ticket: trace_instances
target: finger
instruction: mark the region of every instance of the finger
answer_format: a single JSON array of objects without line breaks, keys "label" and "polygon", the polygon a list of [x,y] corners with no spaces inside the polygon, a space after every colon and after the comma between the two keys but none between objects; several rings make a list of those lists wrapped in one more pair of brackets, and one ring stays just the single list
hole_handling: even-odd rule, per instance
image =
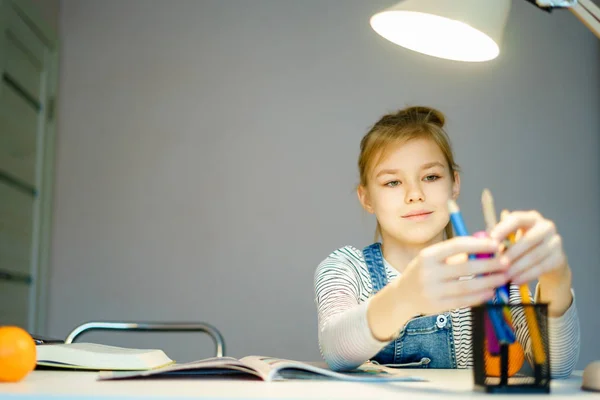
[{"label": "finger", "polygon": [[532,227],[537,221],[541,219],[541,215],[535,211],[515,211],[505,216],[492,230],[490,233],[490,237],[500,242],[508,237],[509,234],[515,232],[518,228],[523,228],[526,230]]},{"label": "finger", "polygon": [[[511,236],[512,232],[508,234],[508,243],[510,244],[511,240],[515,242],[517,242],[522,237],[523,233],[523,229],[519,228],[513,236],[511,239]],[[503,209],[500,215],[501,220],[505,219],[510,215],[509,211],[505,209],[504,211]],[[503,244],[507,244],[507,240],[506,239],[502,241]]]},{"label": "finger", "polygon": [[523,237],[524,233],[522,228],[519,228],[516,233],[515,236],[515,241],[518,241]]},{"label": "finger", "polygon": [[492,299],[494,295],[494,289],[487,289],[479,292],[471,293],[451,298],[449,298],[444,300],[445,309],[454,309],[473,306],[481,304],[488,301]]},{"label": "finger", "polygon": [[461,277],[499,272],[505,273],[510,265],[499,258],[490,258],[492,259],[473,260],[454,265],[449,265],[445,268],[440,269],[440,276],[442,280],[455,280]]},{"label": "finger", "polygon": [[453,281],[442,284],[439,289],[441,298],[450,297],[454,297],[487,290],[490,289],[494,289],[505,284],[508,280],[506,274],[501,273],[489,274],[491,275],[482,276],[467,280]]},{"label": "finger", "polygon": [[452,265],[465,263],[468,259],[468,254],[464,253],[460,253],[449,257],[445,260],[443,261],[448,265]]},{"label": "finger", "polygon": [[537,224],[529,230],[525,232],[522,238],[517,242],[508,248],[503,255],[509,262],[514,263],[518,259],[534,248],[538,246],[545,240],[551,238],[551,236],[555,235],[556,231],[553,224],[549,221],[544,220]]},{"label": "finger", "polygon": [[499,248],[498,242],[488,238],[476,238],[474,237],[466,236],[464,237],[455,237],[428,247],[421,252],[422,257],[442,262],[448,258],[457,254],[463,253],[476,254],[484,254],[495,253]]},{"label": "finger", "polygon": [[513,282],[518,285],[529,282],[540,277],[542,275],[548,272],[553,270],[559,266],[564,262],[564,258],[561,253],[553,253],[552,255],[546,258],[540,263],[528,269],[520,275],[516,276]]},{"label": "finger", "polygon": [[[509,233],[509,238],[501,241],[501,245],[500,254],[504,253],[506,249],[510,246],[510,235]],[[505,209],[501,211],[500,216],[500,221],[501,221],[505,220],[508,216],[509,215],[509,211]]]},{"label": "finger", "polygon": [[552,235],[546,237],[539,245],[533,248],[514,261],[508,270],[508,274],[509,278],[513,278],[521,274],[529,268],[541,263],[545,259],[550,256],[555,252],[560,252],[561,244],[561,238],[557,235]]}]

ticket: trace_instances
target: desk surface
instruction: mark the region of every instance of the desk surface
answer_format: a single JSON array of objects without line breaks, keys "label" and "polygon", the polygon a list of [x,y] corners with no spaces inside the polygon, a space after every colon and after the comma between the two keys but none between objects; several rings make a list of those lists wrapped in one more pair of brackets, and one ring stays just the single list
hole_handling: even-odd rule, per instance
[{"label": "desk surface", "polygon": [[[426,382],[370,383],[341,382],[337,381],[307,381],[267,382],[252,380],[192,378],[114,381],[96,381],[97,373],[93,372],[34,371],[19,383],[0,383],[0,399],[9,400],[34,398],[39,399],[97,399],[108,398],[113,399],[160,398],[244,399],[390,399],[437,399],[441,396],[458,398],[490,396],[473,390],[471,370],[404,370],[400,373],[420,376],[430,381]],[[552,381],[551,394],[555,398],[590,397],[600,398],[600,394],[589,393],[581,390],[581,372],[568,379]],[[507,397],[495,394],[494,398]]]}]

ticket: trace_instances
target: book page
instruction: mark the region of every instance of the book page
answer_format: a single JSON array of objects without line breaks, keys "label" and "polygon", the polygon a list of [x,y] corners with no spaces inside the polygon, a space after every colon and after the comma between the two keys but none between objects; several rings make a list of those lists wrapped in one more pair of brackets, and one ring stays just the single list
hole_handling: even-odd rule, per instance
[{"label": "book page", "polygon": [[386,369],[370,363],[366,363],[354,370],[346,372],[335,372],[326,368],[321,368],[310,364],[297,361],[269,357],[255,356],[249,356],[241,359],[240,361],[258,371],[264,376],[266,381],[297,379],[337,379],[346,381],[377,382],[385,381],[406,382],[420,382],[427,381],[423,378],[415,375],[395,374],[391,373]]},{"label": "book page", "polygon": [[134,372],[122,371],[101,371],[98,378],[99,380],[120,379],[126,379],[130,378],[171,375],[180,376],[189,375],[187,376],[198,375],[224,375],[234,373],[250,375],[262,378],[261,374],[245,364],[234,358],[228,357],[215,357],[196,361],[172,365],[165,367],[147,371],[138,371]]},{"label": "book page", "polygon": [[138,355],[151,353],[162,352],[162,350],[156,349],[144,349],[126,348],[93,343],[79,342],[81,343],[59,344],[49,344],[36,346],[38,353],[41,354],[59,355],[66,351],[76,350],[78,352],[84,352],[96,354],[123,355]]},{"label": "book page", "polygon": [[72,343],[70,344],[45,344],[36,346],[36,359],[37,365],[61,368],[103,370],[145,370],[164,366],[174,363],[161,349],[142,349],[126,348],[90,343]]}]

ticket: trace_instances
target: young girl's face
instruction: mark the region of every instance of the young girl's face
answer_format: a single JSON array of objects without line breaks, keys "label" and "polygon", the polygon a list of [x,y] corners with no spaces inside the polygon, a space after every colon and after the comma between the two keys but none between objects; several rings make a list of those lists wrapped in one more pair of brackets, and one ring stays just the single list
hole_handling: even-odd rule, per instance
[{"label": "young girl's face", "polygon": [[388,155],[375,166],[370,173],[366,188],[359,188],[359,197],[363,206],[367,211],[375,214],[380,224],[383,236],[389,235],[396,240],[411,245],[425,245],[442,238],[443,231],[449,220],[447,202],[449,198],[457,199],[460,187],[460,181],[457,173],[452,176],[447,162],[439,146],[431,139],[413,139],[389,149]]}]

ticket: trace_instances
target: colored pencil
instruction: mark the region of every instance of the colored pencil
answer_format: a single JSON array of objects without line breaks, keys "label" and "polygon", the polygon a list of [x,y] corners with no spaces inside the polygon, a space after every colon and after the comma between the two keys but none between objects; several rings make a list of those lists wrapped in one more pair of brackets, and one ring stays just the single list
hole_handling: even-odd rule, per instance
[{"label": "colored pencil", "polygon": [[[515,339],[514,333],[509,329],[507,327],[501,314],[494,313],[492,308],[490,308],[488,313],[496,334],[497,339],[501,343],[514,343]],[[454,200],[450,199],[448,201],[448,206],[451,222],[458,236],[469,236],[469,234],[461,214],[460,209]],[[492,304],[494,303],[488,300],[488,304]]]},{"label": "colored pencil", "polygon": [[[530,297],[528,285],[525,283],[520,285],[519,289],[522,303],[524,306],[524,312],[532,344],[532,350],[535,363],[540,365],[546,363],[546,356],[543,345],[534,307],[529,305],[532,304]],[[512,232],[509,236],[509,240],[512,245],[516,243],[516,234]],[[505,212],[501,212],[501,218],[503,218],[509,213]]]}]

